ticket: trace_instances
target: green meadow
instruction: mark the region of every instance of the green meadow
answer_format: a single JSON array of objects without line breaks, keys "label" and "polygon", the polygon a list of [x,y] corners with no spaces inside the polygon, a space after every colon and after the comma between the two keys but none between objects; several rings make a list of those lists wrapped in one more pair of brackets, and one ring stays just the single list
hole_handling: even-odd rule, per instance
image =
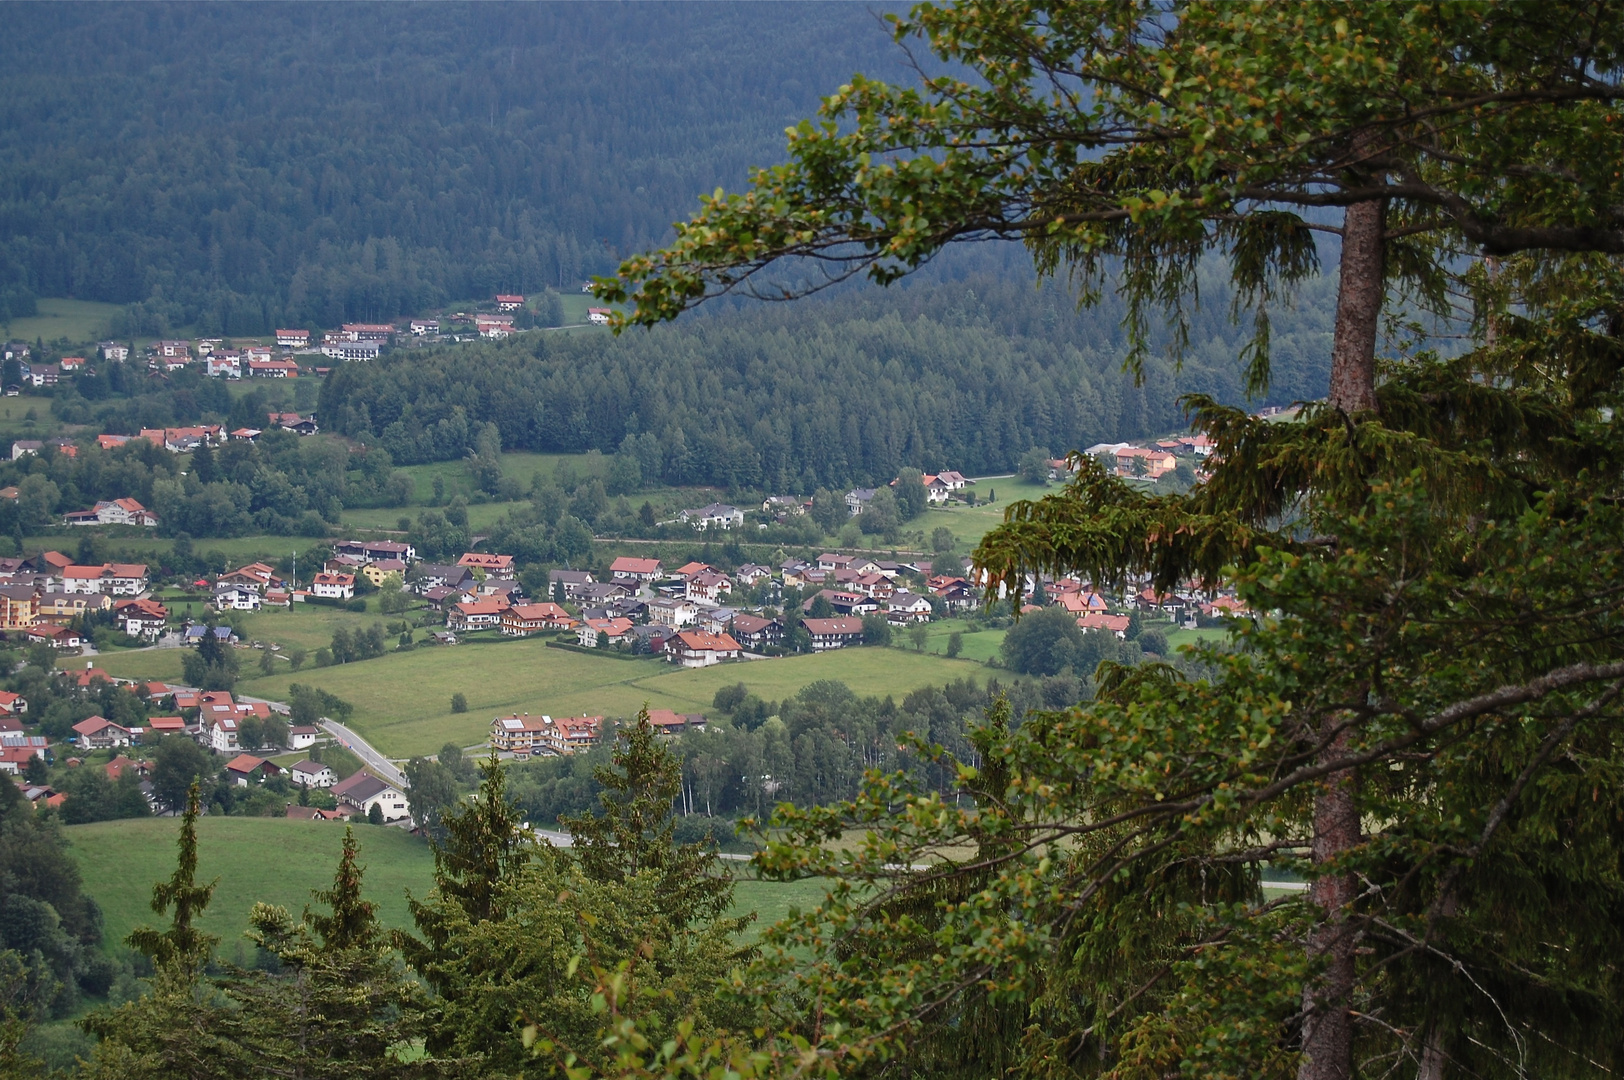
[{"label": "green meadow", "polygon": [[73,343],[93,343],[107,336],[112,317],[120,311],[120,305],[61,298],[43,298],[37,301],[38,315],[31,317],[14,319],[3,328],[10,338],[30,342],[42,340],[48,343],[63,340]]},{"label": "green meadow", "polygon": [[[339,855],[344,825],[269,818],[204,818],[199,821],[199,880],[218,882],[213,899],[197,925],[220,939],[219,953],[231,958],[248,927],[248,914],[256,901],[280,905],[297,916],[311,900],[311,890],[329,887]],[[104,915],[104,948],[117,953],[131,929],[159,920],[150,909],[151,885],[173,873],[179,824],[175,818],[151,818],[66,827],[65,832],[88,894],[96,899]],[[433,859],[427,842],[398,828],[357,825],[355,829],[365,870],[364,895],[379,905],[378,918],[386,928],[412,929],[405,892],[421,897],[432,887]],[[796,908],[806,910],[820,902],[826,890],[819,879],[782,884],[755,880],[746,867],[729,863],[740,875],[735,894],[734,914],[757,914],[748,934],[752,937]]]}]

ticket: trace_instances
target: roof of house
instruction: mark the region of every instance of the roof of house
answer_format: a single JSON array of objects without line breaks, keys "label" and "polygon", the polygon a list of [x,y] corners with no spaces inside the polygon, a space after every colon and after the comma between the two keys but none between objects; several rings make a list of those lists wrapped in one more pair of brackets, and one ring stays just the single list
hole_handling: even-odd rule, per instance
[{"label": "roof of house", "polygon": [[549,572],[549,580],[553,582],[563,582],[567,584],[590,584],[593,580],[590,573],[586,571],[577,571],[565,569],[554,569]]},{"label": "roof of house", "polygon": [[385,791],[395,789],[392,785],[362,770],[343,780],[331,789],[335,797],[345,797],[360,801],[365,801]]},{"label": "roof of house", "polygon": [[274,772],[281,772],[280,767],[273,762],[243,752],[226,763],[225,769],[238,773],[249,773],[267,766]]},{"label": "roof of house", "polygon": [[291,772],[308,775],[318,775],[324,771],[330,770],[330,766],[305,759],[292,764],[289,768]]},{"label": "roof of house", "polygon": [[505,569],[511,566],[514,560],[512,555],[469,552],[462,555],[459,559],[457,565],[470,568],[491,569]]},{"label": "roof of house", "polygon": [[607,634],[611,637],[619,637],[631,629],[633,624],[626,618],[611,618],[609,619],[588,619],[585,624],[593,629]]},{"label": "roof of house", "polygon": [[510,609],[512,614],[517,618],[523,620],[554,619],[566,619],[574,621],[567,611],[555,603],[549,602],[531,604],[517,605]]},{"label": "roof of house", "polygon": [[715,634],[704,631],[683,630],[668,640],[677,642],[679,647],[690,651],[711,652],[730,651],[737,652],[741,648],[736,640],[726,633]]},{"label": "roof of house", "polygon": [[661,565],[660,560],[624,556],[614,559],[610,568],[612,573],[638,574],[650,574],[660,572]]},{"label": "roof of house", "polygon": [[504,597],[489,597],[474,601],[459,602],[455,606],[456,610],[465,616],[486,615],[498,615],[512,607]]},{"label": "roof of house", "polygon": [[809,633],[815,635],[824,635],[861,634],[863,630],[862,620],[854,617],[807,618],[803,622]]},{"label": "roof of house", "polygon": [[733,617],[732,622],[733,630],[740,633],[751,634],[757,633],[775,624],[775,620],[747,614],[738,614]]},{"label": "roof of house", "polygon": [[648,709],[647,714],[650,724],[657,728],[678,728],[690,725],[702,725],[705,721],[703,715],[697,714],[680,714],[668,709]]},{"label": "roof of house", "polygon": [[349,574],[324,572],[316,574],[313,583],[324,585],[353,586],[355,579],[354,575]]},{"label": "roof of house", "polygon": [[92,735],[109,727],[116,728],[127,733],[127,729],[99,715],[90,717],[73,725],[72,730],[81,735]]}]

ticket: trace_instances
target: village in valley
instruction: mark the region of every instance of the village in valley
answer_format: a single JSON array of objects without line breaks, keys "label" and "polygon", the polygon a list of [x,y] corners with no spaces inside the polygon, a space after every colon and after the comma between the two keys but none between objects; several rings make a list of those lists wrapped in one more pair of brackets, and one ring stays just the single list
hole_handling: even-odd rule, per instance
[{"label": "village in valley", "polygon": [[[815,510],[810,495],[769,494],[743,506],[715,500],[644,522],[695,537],[705,557],[674,560],[600,534],[593,542],[621,552],[598,561],[540,567],[476,541],[454,558],[423,558],[400,530],[364,530],[317,545],[318,563],[257,559],[200,576],[132,562],[80,563],[55,549],[0,559],[0,630],[10,642],[56,657],[50,692],[110,706],[49,733],[34,725],[23,694],[0,694],[0,765],[41,805],[63,804],[48,780],[101,752],[109,779],[133,774],[155,814],[176,809],[145,777],[152,764],[143,754],[166,735],[184,734],[211,758],[223,786],[282,796],[287,817],[333,819],[356,815],[412,826],[407,777],[391,759],[322,710],[339,703],[305,691],[302,701],[256,698],[190,681],[110,674],[97,665],[95,642],[115,633],[124,659],[184,649],[188,671],[215,672],[257,661],[263,673],[301,669],[305,651],[234,629],[261,612],[373,611],[390,616],[397,649],[439,648],[440,665],[455,670],[470,643],[531,638],[608,663],[623,657],[662,661],[681,671],[736,664],[745,683],[753,665],[858,648],[924,648],[944,621],[954,625],[945,654],[957,657],[962,625],[972,630],[1007,597],[986,597],[949,528],[936,527],[930,554],[855,545],[875,518],[913,500],[914,512],[987,510],[999,479],[1029,485],[1067,482],[1086,457],[1131,485],[1187,488],[1211,466],[1213,443],[1203,434],[1177,434],[1159,440],[1097,444],[1065,459],[1034,448],[1015,477],[972,479],[954,470],[906,470],[885,486],[848,488],[825,526],[842,544],[755,562],[745,545],[767,530],[808,524]],[[372,362],[391,350],[432,342],[501,338],[536,327],[537,298],[499,293],[473,311],[333,329],[282,329],[264,343],[208,338],[99,343],[88,359],[13,341],[5,347],[4,392],[13,398],[95,375],[96,364],[162,381],[183,373],[208,380],[312,380],[343,364]],[[1142,626],[1208,632],[1245,611],[1232,595],[1101,590],[1085,580],[1030,579],[1022,615],[1053,608],[1084,634],[1138,643],[1153,656],[1171,651],[1162,631],[1141,636]],[[211,423],[14,439],[10,461],[149,445],[177,456],[184,473],[232,445],[321,434],[316,410],[277,407],[238,425]],[[569,756],[594,746],[629,716],[605,705],[567,716],[541,695],[531,705],[490,717],[483,741],[462,748],[519,760]],[[161,515],[129,493],[61,513],[67,534],[165,534]],[[352,636],[315,651],[317,668],[380,656],[389,648],[381,625],[357,627]],[[651,706],[648,721],[667,736],[706,729],[705,712]],[[591,307],[584,326],[607,324],[610,309]],[[15,484],[0,490],[0,500],[23,497]]]},{"label": "village in valley", "polygon": [[[776,563],[691,561],[673,567],[658,557],[617,555],[599,570],[552,567],[541,595],[528,595],[512,554],[469,550],[446,564],[422,560],[410,542],[348,537],[330,542],[324,562],[290,574],[258,561],[195,580],[157,580],[143,564],[80,565],[58,550],[0,560],[0,630],[12,640],[48,649],[61,658],[53,690],[121,706],[77,721],[60,739],[41,734],[30,725],[29,702],[19,693],[0,694],[0,768],[14,775],[29,799],[59,806],[65,797],[46,781],[51,765],[73,766],[98,750],[113,755],[101,767],[114,779],[128,770],[143,778],[151,766],[142,751],[169,734],[185,734],[214,759],[223,783],[243,789],[267,785],[286,795],[287,817],[335,819],[354,815],[411,825],[405,775],[379,754],[375,764],[347,769],[321,761],[320,746],[354,748],[360,738],[305,702],[268,701],[177,682],[113,677],[91,660],[71,660],[91,648],[90,626],[110,626],[133,646],[191,651],[200,670],[212,670],[225,654],[262,652],[268,671],[285,659],[274,642],[245,640],[232,629],[234,618],[263,611],[366,606],[369,594],[382,612],[408,613],[449,668],[459,664],[456,647],[485,640],[535,638],[591,656],[656,658],[684,670],[736,664],[747,681],[750,665],[792,656],[920,642],[932,622],[972,615],[988,601],[961,557],[889,558],[870,553],[830,551]],[[1074,578],[1031,579],[1023,612],[1061,610],[1081,631],[1126,640],[1142,619],[1193,629],[1246,613],[1232,595],[1109,593]],[[486,748],[513,759],[571,755],[596,744],[626,715],[552,715],[539,699],[536,707],[490,718]],[[1088,451],[1123,477],[1155,481],[1183,460],[1200,464],[1209,446],[1199,435],[1141,446],[1111,443]],[[806,514],[809,499],[769,495],[757,509],[710,503],[678,518],[707,540],[747,531],[747,519],[774,520]],[[69,516],[66,524],[154,527],[157,520],[127,497]],[[931,506],[971,500],[976,481],[949,471],[919,476]],[[199,445],[241,436],[215,426],[163,434],[166,450],[194,453]],[[705,714],[653,707],[648,720],[663,734],[704,729]],[[859,518],[881,489],[856,487],[844,495],[848,515]],[[139,784],[155,813],[174,811],[144,778]],[[1055,480],[1068,477],[1076,459],[1045,459]]]}]

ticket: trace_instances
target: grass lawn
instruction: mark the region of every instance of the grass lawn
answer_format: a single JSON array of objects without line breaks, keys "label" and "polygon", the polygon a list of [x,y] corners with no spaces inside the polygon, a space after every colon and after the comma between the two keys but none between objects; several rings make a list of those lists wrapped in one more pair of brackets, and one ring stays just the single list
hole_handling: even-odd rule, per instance
[{"label": "grass lawn", "polygon": [[[199,880],[219,880],[212,902],[197,925],[220,938],[219,953],[232,958],[248,924],[248,914],[255,902],[278,903],[297,917],[311,899],[309,890],[329,887],[339,855],[343,826],[268,818],[205,818],[199,821]],[[116,953],[124,948],[123,940],[134,927],[159,921],[150,909],[151,885],[173,873],[179,824],[174,817],[97,823],[65,828],[71,852],[80,869],[85,891],[96,899],[104,914],[104,948]],[[355,826],[365,873],[364,896],[379,904],[379,919],[386,928],[412,928],[405,890],[422,897],[432,885],[433,858],[426,842],[397,828]],[[729,863],[743,875],[736,884],[733,914],[757,913],[746,934],[753,938],[794,909],[808,910],[823,899],[827,885],[820,878],[784,884],[754,880],[743,866]]]},{"label": "grass lawn", "polygon": [[769,927],[786,917],[794,910],[805,912],[820,904],[826,895],[829,882],[823,879],[816,878],[784,883],[742,878],[736,882],[732,915],[754,912],[757,918],[745,931],[746,936],[756,937]]},{"label": "grass lawn", "polygon": [[1171,650],[1176,653],[1179,647],[1204,641],[1221,641],[1227,636],[1228,630],[1221,628],[1181,629],[1163,630]]},{"label": "grass lawn", "polygon": [[[901,694],[985,671],[978,663],[892,649],[864,648],[683,671],[658,660],[617,660],[545,647],[540,640],[474,640],[452,648],[424,648],[363,662],[264,677],[246,662],[241,691],[281,701],[294,681],[320,687],[355,705],[354,727],[383,752],[397,756],[436,752],[447,740],[470,746],[485,740],[492,717],[514,713],[629,716],[644,704],[689,712],[709,710],[717,688],[741,682],[765,699],[780,700],[819,679],[839,679],[863,695]],[[468,698],[469,712],[451,713],[450,697],[459,691]]]},{"label": "grass lawn", "polygon": [[39,338],[49,343],[63,338],[74,343],[94,343],[107,335],[112,317],[120,311],[120,305],[60,298],[42,298],[37,302],[38,316],[14,319],[5,327],[10,338],[32,342]]},{"label": "grass lawn", "polygon": [[[405,517],[413,521],[428,507],[422,506],[411,507],[346,509],[341,519],[346,527],[361,530],[398,530],[400,518]],[[467,508],[469,527],[472,532],[486,532],[512,508],[529,505],[527,501],[470,504]],[[447,491],[453,495],[459,490],[448,485]]]},{"label": "grass lawn", "polygon": [[[296,916],[310,899],[310,889],[330,887],[344,828],[333,824],[265,818],[205,818],[199,821],[199,880],[220,879],[212,902],[197,925],[221,938],[220,951],[230,957],[247,926],[247,915],[257,900],[282,905]],[[123,950],[123,938],[136,926],[157,921],[149,906],[152,884],[174,872],[179,821],[172,817],[73,825],[65,829],[86,890],[101,906],[105,919],[104,944],[111,951]],[[432,885],[432,857],[427,843],[399,829],[357,826],[361,860],[367,866],[364,894],[379,905],[379,920],[387,927],[409,928],[411,924],[404,893],[407,888],[422,896]]]},{"label": "grass lawn", "polygon": [[[967,619],[946,619],[927,624],[928,631],[925,649],[927,653],[945,654],[949,636],[955,632],[963,633],[960,658],[982,663],[998,655],[1000,647],[1007,630],[1003,629],[984,629],[974,632],[969,632]],[[906,630],[902,639],[906,642]]]},{"label": "grass lawn", "polygon": [[[974,488],[978,503],[973,508],[957,503],[931,509],[906,524],[909,530],[922,530],[927,541],[937,527],[947,527],[958,541],[957,551],[963,554],[973,549],[983,535],[993,527],[1003,522],[1004,511],[1011,502],[1021,499],[1034,499],[1059,490],[1059,485],[1044,486],[1024,483],[1013,477],[979,480]],[[987,498],[989,492],[996,492],[996,502],[986,503],[979,501]]]},{"label": "grass lawn", "polygon": [[90,657],[63,657],[58,659],[58,667],[64,670],[83,669],[87,661],[116,678],[140,679],[173,682],[182,682],[182,649],[144,649],[102,654]]}]

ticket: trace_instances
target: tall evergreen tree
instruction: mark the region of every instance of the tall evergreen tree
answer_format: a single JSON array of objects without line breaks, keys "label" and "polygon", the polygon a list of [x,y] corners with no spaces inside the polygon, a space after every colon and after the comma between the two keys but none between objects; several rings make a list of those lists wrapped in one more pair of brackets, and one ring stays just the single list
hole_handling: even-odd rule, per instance
[{"label": "tall evergreen tree", "polygon": [[599,813],[564,816],[559,820],[572,835],[572,853],[588,878],[605,883],[620,883],[644,875],[652,876],[660,905],[678,929],[715,920],[729,908],[733,890],[731,880],[717,872],[715,854],[698,843],[676,844],[673,805],[682,788],[682,766],[653,729],[645,704],[631,727],[619,731],[611,764],[594,768],[593,777],[601,787]]}]

